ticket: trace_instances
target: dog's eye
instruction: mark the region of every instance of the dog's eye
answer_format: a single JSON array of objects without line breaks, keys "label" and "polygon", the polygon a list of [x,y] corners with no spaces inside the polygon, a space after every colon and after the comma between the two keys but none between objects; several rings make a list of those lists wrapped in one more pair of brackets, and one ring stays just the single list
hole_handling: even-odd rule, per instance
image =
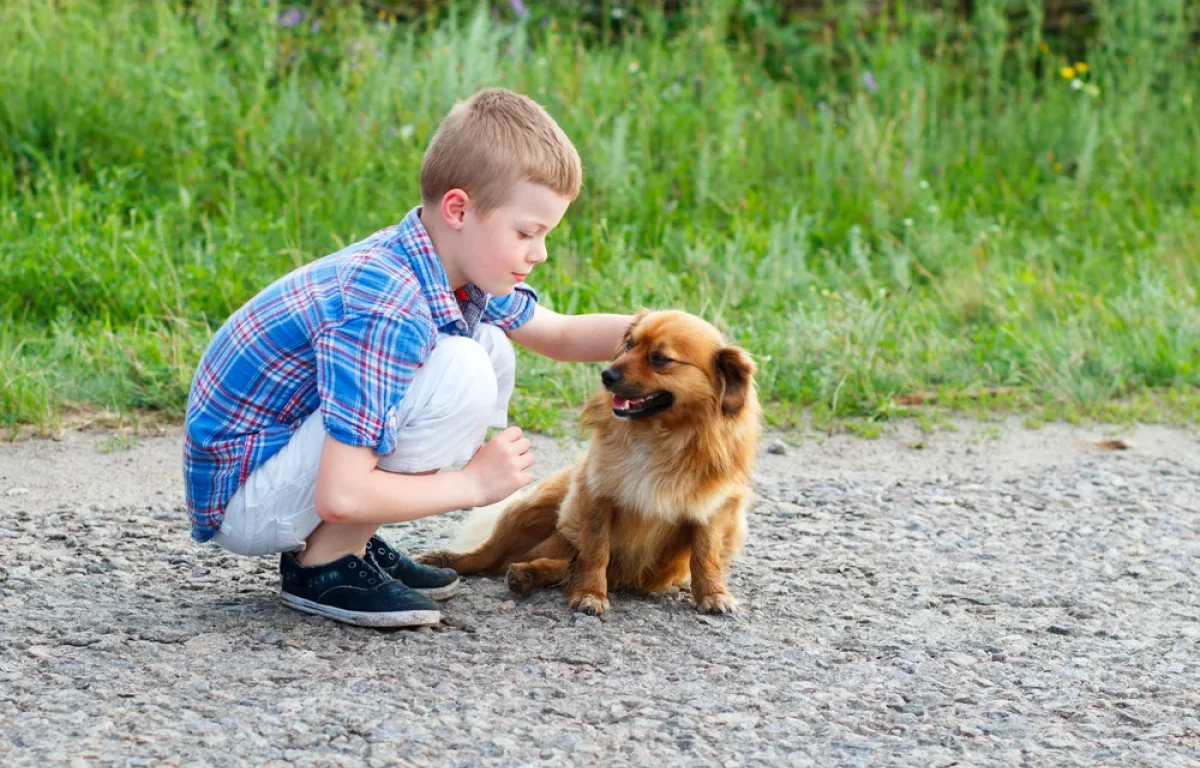
[{"label": "dog's eye", "polygon": [[659,352],[653,352],[650,357],[650,362],[656,367],[662,368],[675,361]]},{"label": "dog's eye", "polygon": [[630,338],[626,338],[624,342],[624,351],[628,352],[634,348],[634,341]]}]

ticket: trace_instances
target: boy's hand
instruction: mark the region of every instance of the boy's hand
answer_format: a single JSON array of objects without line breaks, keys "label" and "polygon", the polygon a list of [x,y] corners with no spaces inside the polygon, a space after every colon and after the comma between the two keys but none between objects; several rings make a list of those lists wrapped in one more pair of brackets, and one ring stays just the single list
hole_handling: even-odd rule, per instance
[{"label": "boy's hand", "polygon": [[478,450],[462,471],[463,476],[475,485],[477,506],[485,506],[501,501],[534,479],[534,475],[529,469],[535,461],[530,440],[522,436],[522,430],[517,427],[511,427],[498,434]]}]

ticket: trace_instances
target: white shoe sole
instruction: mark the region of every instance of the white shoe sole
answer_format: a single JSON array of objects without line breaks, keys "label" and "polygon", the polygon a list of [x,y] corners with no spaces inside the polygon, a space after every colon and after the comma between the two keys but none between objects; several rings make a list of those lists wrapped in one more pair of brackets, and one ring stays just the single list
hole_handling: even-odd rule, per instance
[{"label": "white shoe sole", "polygon": [[282,592],[282,600],[287,606],[300,611],[333,619],[341,622],[358,626],[380,628],[412,627],[436,625],[442,620],[440,611],[419,610],[413,611],[381,612],[355,612],[324,605]]},{"label": "white shoe sole", "polygon": [[455,581],[442,587],[432,588],[412,588],[417,592],[436,601],[441,601],[454,596],[457,592],[461,580],[457,579]]}]

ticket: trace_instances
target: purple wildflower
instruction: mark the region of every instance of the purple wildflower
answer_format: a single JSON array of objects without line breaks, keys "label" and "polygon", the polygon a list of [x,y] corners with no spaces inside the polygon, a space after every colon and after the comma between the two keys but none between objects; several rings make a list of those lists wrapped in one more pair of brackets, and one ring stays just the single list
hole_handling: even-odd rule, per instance
[{"label": "purple wildflower", "polygon": [[304,13],[299,9],[294,6],[291,6],[281,12],[277,19],[277,25],[286,28],[292,28],[299,24],[304,18]]},{"label": "purple wildflower", "polygon": [[877,92],[878,86],[873,74],[868,70],[863,72],[862,81],[867,90],[873,94]]},{"label": "purple wildflower", "polygon": [[527,8],[522,0],[509,0],[509,4],[513,11],[518,17],[525,18],[529,13]]}]

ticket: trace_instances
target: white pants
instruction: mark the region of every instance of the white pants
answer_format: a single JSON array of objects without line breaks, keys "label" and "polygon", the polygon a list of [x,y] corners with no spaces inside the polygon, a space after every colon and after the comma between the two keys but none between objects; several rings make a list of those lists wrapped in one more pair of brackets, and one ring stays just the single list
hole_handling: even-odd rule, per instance
[{"label": "white pants", "polygon": [[[401,403],[389,416],[389,427],[396,432],[396,451],[379,459],[378,468],[399,473],[427,472],[470,460],[485,438],[487,427],[507,427],[507,411],[515,380],[515,354],[510,341],[499,328],[480,323],[474,338],[441,335],[428,361],[417,372]],[[325,437],[320,409],[306,419],[284,448],[254,470],[227,505],[221,528],[213,540],[224,548],[239,555],[256,556],[303,549],[307,538],[320,523],[314,499],[318,465]]]}]

